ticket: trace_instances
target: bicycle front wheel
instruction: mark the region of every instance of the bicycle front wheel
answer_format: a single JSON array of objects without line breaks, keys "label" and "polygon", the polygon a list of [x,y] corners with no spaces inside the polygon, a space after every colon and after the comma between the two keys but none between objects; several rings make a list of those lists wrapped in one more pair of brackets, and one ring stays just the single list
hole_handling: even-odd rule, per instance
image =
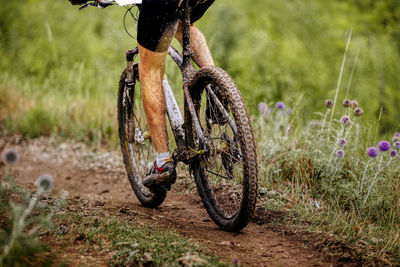
[{"label": "bicycle front wheel", "polygon": [[153,164],[154,160],[155,150],[150,137],[143,106],[140,95],[140,89],[138,79],[138,71],[135,67],[132,74],[133,81],[126,81],[126,69],[122,74],[119,84],[118,97],[118,112],[119,134],[121,148],[124,162],[128,177],[135,194],[139,200],[144,206],[153,208],[159,206],[164,200],[166,196],[166,190],[162,189],[156,192],[152,192],[142,184],[142,181]]},{"label": "bicycle front wheel", "polygon": [[205,140],[203,145],[196,131],[190,113],[186,112],[187,120],[186,135],[188,147],[200,150],[205,149],[201,156],[197,157],[191,165],[192,170],[200,196],[208,213],[217,225],[226,230],[233,231],[239,231],[247,225],[254,212],[257,195],[257,160],[255,142],[250,120],[238,88],[228,74],[220,68],[212,66],[207,66],[200,69],[194,76],[189,88]]}]

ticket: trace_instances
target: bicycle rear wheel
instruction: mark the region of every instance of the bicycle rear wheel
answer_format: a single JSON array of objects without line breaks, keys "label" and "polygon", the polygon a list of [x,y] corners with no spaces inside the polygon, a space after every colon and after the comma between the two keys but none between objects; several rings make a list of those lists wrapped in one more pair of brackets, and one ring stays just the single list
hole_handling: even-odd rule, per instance
[{"label": "bicycle rear wheel", "polygon": [[[200,69],[195,75],[189,88],[205,140],[206,154],[197,157],[191,165],[191,169],[195,178],[199,194],[208,213],[218,226],[228,231],[239,231],[247,225],[254,212],[257,193],[257,161],[254,137],[248,114],[239,91],[230,76],[222,69],[212,66],[207,66]],[[185,112],[187,121],[186,133],[187,145],[191,148],[202,149],[202,145],[194,126],[189,112]],[[226,110],[225,120],[221,120],[221,114],[225,113],[220,109]],[[219,105],[215,99],[216,95],[221,95]],[[207,107],[207,101],[214,104]]]},{"label": "bicycle rear wheel", "polygon": [[140,94],[141,94],[138,78],[137,68],[134,68],[132,75],[134,81],[126,81],[126,70],[122,73],[119,84],[118,95],[118,112],[119,134],[121,148],[125,166],[131,186],[142,205],[153,208],[159,206],[164,200],[166,196],[166,190],[162,189],[156,192],[152,192],[142,184],[142,181],[153,164],[155,152],[150,136]]}]

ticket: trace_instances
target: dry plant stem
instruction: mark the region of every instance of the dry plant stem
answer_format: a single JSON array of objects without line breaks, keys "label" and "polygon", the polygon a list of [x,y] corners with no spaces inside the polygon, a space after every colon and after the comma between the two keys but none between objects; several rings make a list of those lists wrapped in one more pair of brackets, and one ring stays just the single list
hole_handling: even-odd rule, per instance
[{"label": "dry plant stem", "polygon": [[346,59],[349,46],[351,39],[352,33],[352,29],[349,34],[348,39],[346,45],[346,47],[342,62],[339,76],[336,89],[335,96],[330,119],[332,121],[336,105],[338,95],[341,83],[344,67]]},{"label": "dry plant stem", "polygon": [[372,182],[368,189],[366,197],[365,197],[362,205],[362,209],[364,207],[368,198],[372,188],[376,182],[379,174],[386,168],[388,167],[393,159],[391,158],[386,165],[381,168],[380,168],[382,161],[382,156],[379,164],[378,169],[378,170],[374,177],[373,176]]},{"label": "dry plant stem", "polygon": [[360,185],[360,191],[361,193],[363,189],[363,185],[366,173],[368,169],[370,163],[372,159],[370,158],[367,163],[365,168],[363,174]]},{"label": "dry plant stem", "polygon": [[23,230],[25,226],[25,221],[36,205],[37,202],[39,198],[44,192],[44,190],[40,187],[36,193],[35,193],[30,202],[26,210],[25,209],[21,216],[14,225],[12,231],[9,243],[5,246],[3,252],[2,257],[5,257],[9,252],[13,246],[19,234],[22,234]]},{"label": "dry plant stem", "polygon": [[346,92],[345,97],[346,98],[348,98],[348,94],[351,86],[352,80],[356,65],[357,65],[359,55],[360,51],[360,48],[359,48],[356,55],[355,61],[354,61],[350,76]]},{"label": "dry plant stem", "polygon": [[327,116],[330,110],[331,109],[327,109],[326,113],[325,113],[321,129],[320,135],[322,135],[324,130],[324,128],[326,121]]},{"label": "dry plant stem", "polygon": [[[55,209],[51,209],[50,213],[48,214],[46,220],[50,222],[53,217],[57,209],[58,210],[59,210],[61,206],[60,201],[56,206],[56,208]],[[34,227],[28,232],[28,236],[31,236],[39,230],[41,226],[39,225],[38,225]],[[64,200],[64,198],[60,199],[63,200]]]},{"label": "dry plant stem", "polygon": [[353,126],[354,124],[355,126],[356,120],[356,119],[355,117],[353,123],[352,122],[349,128],[346,132],[344,137],[347,141],[347,138]]},{"label": "dry plant stem", "polygon": [[379,115],[378,120],[378,122],[376,126],[374,140],[373,144],[374,143],[376,143],[377,136],[378,134],[379,126],[382,116],[383,110],[383,106],[381,106]]}]

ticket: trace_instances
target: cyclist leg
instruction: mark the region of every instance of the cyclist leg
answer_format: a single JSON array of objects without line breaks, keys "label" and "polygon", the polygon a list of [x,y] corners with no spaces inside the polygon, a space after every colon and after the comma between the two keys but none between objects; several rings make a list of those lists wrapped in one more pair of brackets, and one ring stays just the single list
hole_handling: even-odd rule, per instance
[{"label": "cyclist leg", "polygon": [[[200,30],[192,24],[201,18],[212,4],[213,4],[214,0],[198,0],[192,11],[190,18],[191,23],[190,30],[191,44],[191,48],[193,52],[193,59],[200,68],[207,65],[214,65],[214,62],[204,36]],[[182,21],[179,22],[178,28],[174,37],[182,44]]]},{"label": "cyclist leg", "polygon": [[164,73],[164,65],[166,54],[166,52],[161,53],[153,52],[140,45],[138,45],[140,57],[139,66],[139,79],[141,83],[142,98],[144,109],[151,134],[153,143],[156,151],[158,153],[168,152],[168,140],[165,116],[165,98],[162,86],[162,80]]},{"label": "cyclist leg", "polygon": [[[214,65],[214,62],[209,49],[205,38],[201,31],[196,27],[192,24],[190,27],[190,40],[191,48],[193,52],[193,59],[199,67],[202,67],[208,65]],[[177,30],[175,36],[175,37],[182,45],[182,23],[183,22],[179,21],[178,29]]]},{"label": "cyclist leg", "polygon": [[[178,18],[179,14],[178,10],[179,0],[144,0],[141,7],[138,24],[138,38],[140,59],[139,66],[139,72],[142,89],[142,98],[146,116],[157,155],[157,159],[153,167],[143,181],[143,184],[148,187],[164,185],[169,188],[176,178],[175,164],[171,160],[169,156],[168,137],[166,128],[165,109],[166,111],[165,97],[162,86],[162,81],[164,73],[166,53],[178,26]],[[212,59],[207,46],[205,46],[209,55],[204,58],[199,57],[200,63],[206,65],[213,64]],[[196,13],[196,17],[200,17],[205,12],[206,8]],[[205,44],[205,37],[201,34],[200,38]],[[194,30],[194,35],[199,36],[199,31]],[[199,46],[203,48],[204,44]]]},{"label": "cyclist leg", "polygon": [[144,185],[151,188],[163,186],[169,189],[171,184],[175,182],[176,177],[175,164],[170,158],[165,114],[166,110],[166,106],[165,97],[162,85],[162,80],[164,75],[165,61],[168,48],[176,31],[178,20],[177,10],[178,0],[167,1],[159,0],[145,0],[142,5],[138,25],[138,44],[140,57],[139,66],[139,79],[141,84],[143,104],[153,143],[157,154],[155,163],[143,181]]},{"label": "cyclist leg", "polygon": [[156,152],[161,153],[168,152],[168,139],[166,127],[165,112],[165,98],[162,86],[162,82],[164,71],[165,59],[168,47],[175,33],[177,26],[177,15],[176,8],[178,4],[178,0],[171,1],[149,0],[144,0],[142,5],[138,23],[138,44],[140,57],[139,68],[139,79],[141,83],[142,91],[142,98],[146,116],[152,137]]}]

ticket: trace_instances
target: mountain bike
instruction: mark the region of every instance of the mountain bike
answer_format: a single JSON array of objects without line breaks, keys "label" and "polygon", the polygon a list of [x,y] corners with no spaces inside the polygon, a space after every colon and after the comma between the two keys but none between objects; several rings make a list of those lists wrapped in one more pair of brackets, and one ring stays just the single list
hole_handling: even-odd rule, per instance
[{"label": "mountain bike", "polygon": [[[191,58],[192,52],[190,48],[190,14],[193,7],[189,1],[184,1],[180,11],[183,18],[183,51],[181,55],[174,47],[170,46],[168,50],[169,55],[181,71],[183,78],[184,106],[182,115],[167,78],[163,78],[163,87],[166,98],[166,107],[168,119],[176,144],[176,148],[172,155],[175,162],[182,162],[188,165],[196,183],[198,192],[208,213],[215,223],[224,230],[233,231],[239,231],[247,225],[254,212],[257,194],[257,177],[258,169],[255,143],[250,119],[239,90],[230,76],[223,69],[213,66],[203,67],[196,71],[192,64]],[[138,47],[126,52],[126,68],[122,73],[119,83],[118,94],[118,112],[119,136],[123,158],[129,180],[133,190],[143,206],[154,208],[160,205],[166,197],[168,191],[163,188],[150,190],[142,184],[142,180],[147,174],[154,161],[155,152],[144,112],[141,95],[138,64],[136,60],[138,53]],[[136,4],[139,0],[117,0],[130,4]],[[115,4],[112,0],[101,7]],[[99,5],[96,1],[85,5]]]}]

